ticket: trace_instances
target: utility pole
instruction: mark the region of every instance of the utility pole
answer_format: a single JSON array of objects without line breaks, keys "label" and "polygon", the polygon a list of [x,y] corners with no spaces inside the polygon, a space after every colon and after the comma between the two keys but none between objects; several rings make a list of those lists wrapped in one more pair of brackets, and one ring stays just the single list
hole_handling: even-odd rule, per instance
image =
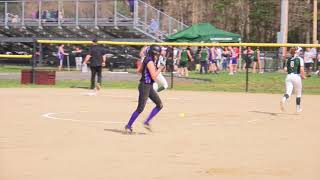
[{"label": "utility pole", "polygon": [[318,44],[317,35],[317,4],[318,6],[317,0],[313,0],[313,44]]},{"label": "utility pole", "polygon": [[[281,43],[287,43],[288,27],[288,18],[289,4],[289,0],[281,0],[281,16],[280,31]],[[287,48],[285,47],[283,47],[282,50],[282,55],[285,60],[286,58]]]},{"label": "utility pole", "polygon": [[[306,44],[310,44],[311,34],[311,20],[308,20],[306,32],[306,42],[305,42]],[[311,0],[307,0],[307,10],[311,12],[312,11],[312,7]]]}]

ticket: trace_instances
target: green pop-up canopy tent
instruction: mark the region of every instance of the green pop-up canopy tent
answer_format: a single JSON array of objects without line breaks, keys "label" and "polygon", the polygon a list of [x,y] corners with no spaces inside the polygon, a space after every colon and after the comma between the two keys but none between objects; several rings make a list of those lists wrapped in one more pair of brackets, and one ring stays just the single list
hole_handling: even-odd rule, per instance
[{"label": "green pop-up canopy tent", "polygon": [[199,23],[201,24],[196,24],[170,36],[166,39],[166,41],[171,42],[227,42],[240,42],[241,39],[239,34],[237,34],[229,32],[219,29],[215,27],[209,23]]}]

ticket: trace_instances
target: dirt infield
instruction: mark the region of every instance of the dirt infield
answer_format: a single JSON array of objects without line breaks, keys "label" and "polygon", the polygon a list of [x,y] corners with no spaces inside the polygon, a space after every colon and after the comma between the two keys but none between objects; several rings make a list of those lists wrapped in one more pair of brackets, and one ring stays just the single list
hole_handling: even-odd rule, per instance
[{"label": "dirt infield", "polygon": [[124,179],[137,180],[147,179],[164,180],[200,180],[204,179],[235,180],[299,180],[303,179],[312,180],[320,179],[320,162],[319,158],[320,148],[320,133],[319,108],[320,96],[303,96],[302,106],[304,111],[299,115],[294,112],[295,99],[291,99],[285,113],[279,113],[279,101],[282,95],[205,92],[167,91],[160,94],[164,104],[164,109],[152,122],[154,132],[150,133],[142,128],[142,122],[154,105],[148,103],[145,111],[133,126],[135,135],[125,135],[121,133],[124,126],[137,104],[136,100],[137,90],[102,90],[98,96],[88,96],[88,90],[82,89],[38,89],[0,89],[1,94],[0,133],[0,180],[120,180]]}]

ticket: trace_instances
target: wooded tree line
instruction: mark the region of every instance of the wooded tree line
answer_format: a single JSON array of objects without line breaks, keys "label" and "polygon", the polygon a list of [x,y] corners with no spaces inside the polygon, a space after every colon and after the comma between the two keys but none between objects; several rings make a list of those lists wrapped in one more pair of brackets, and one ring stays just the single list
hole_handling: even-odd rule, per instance
[{"label": "wooded tree line", "polygon": [[[209,22],[219,28],[236,33],[240,34],[244,42],[277,42],[277,34],[280,30],[280,0],[144,0],[148,3],[164,11],[164,12],[189,25],[201,22]],[[289,0],[289,15],[288,42],[295,43],[305,43],[311,42],[312,34],[312,18],[313,0]]]}]

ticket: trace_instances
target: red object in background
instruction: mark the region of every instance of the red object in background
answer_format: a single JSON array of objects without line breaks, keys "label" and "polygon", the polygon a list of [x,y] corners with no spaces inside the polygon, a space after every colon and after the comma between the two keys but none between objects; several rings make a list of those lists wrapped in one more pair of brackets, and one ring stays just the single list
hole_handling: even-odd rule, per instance
[{"label": "red object in background", "polygon": [[238,59],[240,55],[240,48],[237,47],[235,53],[236,51],[237,57]]},{"label": "red object in background", "polygon": [[[55,71],[41,70],[36,70],[35,73],[35,83],[39,85],[55,85],[56,72]],[[21,73],[21,84],[27,84],[32,83],[32,71],[31,69],[29,70],[22,70]]]},{"label": "red object in background", "polygon": [[141,60],[140,59],[136,61],[136,65],[137,69],[137,71],[142,64]]},{"label": "red object in background", "polygon": [[32,83],[32,71],[30,70],[22,70],[21,73],[21,84],[27,84]]},{"label": "red object in background", "polygon": [[55,85],[55,78],[56,74],[55,71],[36,71],[36,84],[45,85]]}]

